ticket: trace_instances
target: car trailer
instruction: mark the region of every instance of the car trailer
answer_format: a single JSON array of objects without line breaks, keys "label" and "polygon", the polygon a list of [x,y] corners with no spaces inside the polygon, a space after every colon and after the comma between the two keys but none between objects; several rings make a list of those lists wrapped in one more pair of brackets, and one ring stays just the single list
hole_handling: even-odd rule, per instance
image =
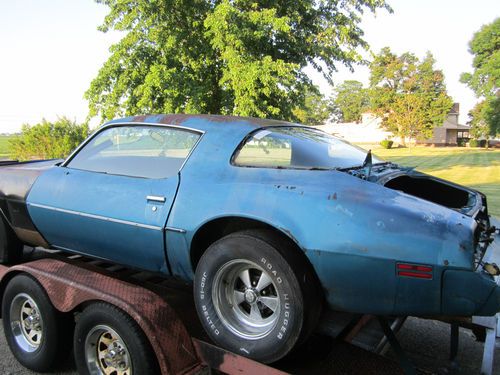
[{"label": "car trailer", "polygon": [[[319,334],[315,335],[292,355],[270,366],[227,351],[210,343],[201,326],[195,310],[190,285],[167,279],[156,274],[131,269],[78,255],[36,249],[30,252],[26,251],[24,262],[10,266],[0,265],[0,292],[2,296],[2,317],[6,331],[7,341],[16,358],[25,366],[36,371],[48,371],[52,365],[57,350],[66,350],[71,347],[70,342],[75,333],[75,358],[78,368],[88,368],[90,373],[130,374],[130,363],[140,363],[143,367],[132,372],[141,374],[155,371],[164,374],[207,374],[212,373],[269,375],[290,373],[299,374],[406,374],[430,373],[415,368],[407,358],[395,335],[405,322],[405,318],[392,318],[332,312],[325,314],[318,329]],[[450,361],[457,355],[459,326],[484,333],[485,343],[481,374],[493,375],[493,357],[500,330],[498,315],[490,318],[442,319],[451,325]],[[33,354],[39,347],[41,334],[49,345],[41,349],[45,357],[35,359]],[[388,346],[392,347],[399,362],[380,356]],[[59,333],[57,337],[47,327]]]}]

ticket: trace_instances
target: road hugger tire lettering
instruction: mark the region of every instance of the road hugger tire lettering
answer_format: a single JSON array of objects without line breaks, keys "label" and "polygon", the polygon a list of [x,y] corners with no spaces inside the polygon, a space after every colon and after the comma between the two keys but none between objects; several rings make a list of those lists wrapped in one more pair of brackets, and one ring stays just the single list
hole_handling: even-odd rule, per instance
[{"label": "road hugger tire lettering", "polygon": [[274,362],[287,354],[298,343],[305,332],[304,291],[297,276],[298,264],[292,256],[288,257],[273,244],[271,232],[257,230],[233,233],[221,239],[210,246],[199,261],[195,275],[194,290],[196,308],[202,324],[209,335],[216,343],[232,351],[266,363]]}]

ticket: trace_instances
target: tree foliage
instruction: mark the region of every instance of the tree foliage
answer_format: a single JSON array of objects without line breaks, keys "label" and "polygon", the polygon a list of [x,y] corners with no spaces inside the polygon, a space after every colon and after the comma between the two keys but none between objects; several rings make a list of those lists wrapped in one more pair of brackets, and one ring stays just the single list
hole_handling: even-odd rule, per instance
[{"label": "tree foliage", "polygon": [[461,81],[466,84],[475,92],[476,96],[484,99],[471,111],[471,124],[478,129],[483,129],[477,134],[481,133],[483,137],[495,136],[500,133],[500,18],[496,18],[491,24],[484,25],[479,31],[474,34],[473,38],[469,43],[469,52],[474,55],[473,63],[474,73],[462,73],[461,77]]},{"label": "tree foliage", "polygon": [[292,112],[296,121],[302,124],[309,125],[322,125],[330,117],[331,111],[329,103],[320,92],[318,88],[313,86],[312,88],[306,90],[304,104],[293,109]]},{"label": "tree foliage", "polygon": [[382,125],[400,138],[404,144],[405,138],[414,139],[423,139],[431,137],[435,127],[442,125],[453,104],[451,97],[447,96],[443,72],[434,68],[435,60],[430,52],[421,61],[412,53],[406,52],[399,56],[392,53],[386,46],[374,59],[370,66],[370,100],[372,109],[376,115],[382,118]]},{"label": "tree foliage", "polygon": [[489,135],[489,128],[487,124],[484,119],[485,115],[484,111],[486,106],[485,107],[486,101],[481,101],[474,106],[468,114],[469,119],[468,123],[471,127],[470,131],[470,135],[472,139],[477,139],[485,137]]},{"label": "tree foliage", "polygon": [[267,117],[296,120],[297,106],[306,109],[306,93],[314,89],[312,83],[303,70],[308,64],[320,71],[328,81],[339,63],[350,67],[362,61],[358,48],[368,48],[359,25],[363,12],[383,8],[390,9],[383,0],[326,1],[300,0],[293,1],[205,0],[95,0],[109,7],[109,13],[100,27],[101,31],[116,30],[124,33],[124,37],[110,48],[111,55],[92,82],[85,95],[89,102],[90,116],[100,115],[104,120],[123,115],[160,112],[167,113],[209,113]]},{"label": "tree foliage", "polygon": [[363,84],[361,82],[353,80],[346,80],[341,84],[334,88],[334,95],[332,100],[332,104],[335,112],[339,113],[339,121],[344,122],[360,122],[363,111],[369,107],[369,98],[367,89],[363,88]]},{"label": "tree foliage", "polygon": [[21,135],[10,140],[10,158],[19,160],[64,158],[82,142],[85,140],[89,133],[89,127],[85,124],[78,124],[65,117],[63,117],[52,123],[44,119],[39,123],[35,125],[24,124],[21,131]]}]

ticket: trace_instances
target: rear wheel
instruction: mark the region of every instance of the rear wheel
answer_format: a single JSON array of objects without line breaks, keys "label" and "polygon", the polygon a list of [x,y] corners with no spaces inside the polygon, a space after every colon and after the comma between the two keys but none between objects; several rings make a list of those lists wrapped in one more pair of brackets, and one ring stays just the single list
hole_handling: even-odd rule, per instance
[{"label": "rear wheel", "polygon": [[312,321],[318,314],[311,311],[319,308],[318,294],[313,290],[315,286],[311,277],[302,277],[307,267],[301,264],[293,249],[286,249],[267,231],[246,231],[231,234],[212,244],[199,261],[196,271],[194,289],[196,307],[203,326],[213,340],[218,344],[232,351],[267,363],[276,361],[286,355],[299,342],[309,334]]},{"label": "rear wheel", "polygon": [[16,263],[20,261],[22,257],[23,251],[23,244],[17,237],[10,226],[6,222],[2,215],[0,214],[0,264],[12,263]]},{"label": "rear wheel", "polygon": [[76,325],[74,337],[74,353],[79,374],[96,375],[114,375],[155,374],[159,373],[157,362],[149,342],[136,322],[127,314],[114,306],[104,303],[96,303],[87,307],[80,315]]},{"label": "rear wheel", "polygon": [[9,346],[16,359],[24,366],[34,371],[43,372],[49,370],[57,360],[61,361],[65,359],[65,354],[71,347],[67,342],[69,320],[67,316],[61,314],[53,307],[44,289],[34,279],[26,275],[17,275],[9,282],[4,293],[2,304],[2,317],[5,335]]}]

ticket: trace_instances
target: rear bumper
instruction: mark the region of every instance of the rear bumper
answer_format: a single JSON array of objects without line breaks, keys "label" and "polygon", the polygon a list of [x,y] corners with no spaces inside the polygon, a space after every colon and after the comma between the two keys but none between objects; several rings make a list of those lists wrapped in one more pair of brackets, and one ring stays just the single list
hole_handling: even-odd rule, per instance
[{"label": "rear bumper", "polygon": [[[444,272],[443,277],[442,310],[443,314],[448,315],[471,316],[491,316],[500,311],[500,276],[492,276],[483,270],[483,266],[479,266],[476,272],[464,270],[448,270]],[[483,263],[494,263],[500,266],[500,237],[497,233],[494,240],[489,246],[483,258]]]}]

